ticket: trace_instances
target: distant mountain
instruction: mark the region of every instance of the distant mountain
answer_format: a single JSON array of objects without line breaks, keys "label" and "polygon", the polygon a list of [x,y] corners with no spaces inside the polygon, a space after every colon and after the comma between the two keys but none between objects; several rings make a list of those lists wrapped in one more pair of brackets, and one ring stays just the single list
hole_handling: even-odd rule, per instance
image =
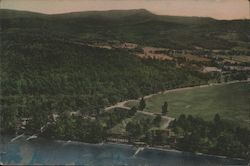
[{"label": "distant mountain", "polygon": [[193,17],[164,16],[156,15],[144,9],[130,10],[91,11],[49,15],[22,11],[18,11],[2,9],[0,12],[0,16],[2,27],[2,31],[6,32],[15,29],[15,30],[41,32],[74,36],[74,40],[93,41],[104,41],[117,40],[138,43],[144,45],[150,45],[154,46],[181,49],[193,48],[197,46],[210,49],[230,49],[235,48],[246,49],[250,49],[250,20],[235,20],[231,21],[215,20],[211,18]]},{"label": "distant mountain", "polygon": [[13,10],[5,9],[0,9],[0,17],[1,19],[6,18],[12,19],[15,18],[23,18],[38,17],[45,16],[45,14],[32,12],[26,11]]},{"label": "distant mountain", "polygon": [[141,9],[121,10],[117,10],[97,11],[92,11],[74,12],[58,14],[45,14],[33,12],[25,11],[14,10],[4,9],[0,9],[0,17],[3,18],[18,18],[27,17],[25,18],[32,17],[43,17],[45,16],[55,18],[77,18],[96,17],[110,19],[120,19],[128,17],[137,17],[135,16],[142,17],[157,18],[163,21],[184,22],[194,22],[192,23],[203,21],[211,21],[215,19],[203,17],[192,17],[174,16],[156,15],[145,9]]},{"label": "distant mountain", "polygon": [[92,11],[74,12],[58,14],[46,14],[33,12],[25,11],[14,10],[4,9],[0,9],[1,18],[9,18],[36,17],[44,17],[42,16],[61,18],[74,18],[97,17],[103,17],[109,19],[119,19],[123,17],[138,16],[153,16],[154,14],[144,9],[124,10],[118,10],[98,11]]},{"label": "distant mountain", "polygon": [[79,17],[92,17],[99,16],[111,19],[119,19],[124,17],[137,16],[145,16],[149,17],[155,15],[147,10],[143,9],[136,9],[134,10],[117,10],[99,11],[90,11],[80,12],[76,12],[61,14],[54,14],[51,16],[59,17],[57,16],[64,17],[72,18]]}]

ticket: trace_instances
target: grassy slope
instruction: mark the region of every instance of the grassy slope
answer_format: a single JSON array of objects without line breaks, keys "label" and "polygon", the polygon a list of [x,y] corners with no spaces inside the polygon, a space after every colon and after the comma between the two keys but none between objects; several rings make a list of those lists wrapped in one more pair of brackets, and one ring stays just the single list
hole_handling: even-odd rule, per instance
[{"label": "grassy slope", "polygon": [[236,83],[234,84],[202,88],[198,88],[194,89],[175,92],[171,92],[166,94],[160,95],[155,96],[147,100],[147,105],[145,111],[154,112],[161,112],[161,106],[163,105],[164,101],[168,101],[169,105],[169,116],[173,117],[177,117],[181,114],[190,114],[196,116],[203,117],[204,119],[211,120],[217,112],[220,114],[222,118],[230,120],[243,125],[247,126],[249,118],[248,117],[250,106],[250,83]]}]

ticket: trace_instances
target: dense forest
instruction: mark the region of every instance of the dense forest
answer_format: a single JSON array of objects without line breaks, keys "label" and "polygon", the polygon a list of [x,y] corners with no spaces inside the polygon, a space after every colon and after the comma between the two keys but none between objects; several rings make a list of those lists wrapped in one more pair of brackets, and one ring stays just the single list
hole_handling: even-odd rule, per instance
[{"label": "dense forest", "polygon": [[176,120],[172,123],[170,128],[174,131],[177,136],[179,140],[175,148],[191,152],[200,152],[208,154],[215,154],[223,156],[228,156],[237,158],[245,158],[250,159],[250,155],[249,151],[250,145],[250,130],[246,128],[242,128],[220,118],[220,114],[216,114],[213,121],[208,122],[201,118],[191,116],[191,115],[188,116],[182,115]]},{"label": "dense forest", "polygon": [[53,112],[74,111],[79,111],[87,115],[114,103],[126,99],[139,97],[166,89],[194,85],[205,84],[211,76],[208,74],[203,74],[187,68],[177,68],[174,62],[146,59],[140,59],[133,55],[128,51],[119,49],[111,50],[96,48],[76,44],[62,37],[49,32],[32,33],[32,31],[18,30],[13,29],[1,32],[2,43],[1,62],[1,99],[2,111],[16,110],[18,117],[30,117],[33,111],[37,111],[52,110]]}]

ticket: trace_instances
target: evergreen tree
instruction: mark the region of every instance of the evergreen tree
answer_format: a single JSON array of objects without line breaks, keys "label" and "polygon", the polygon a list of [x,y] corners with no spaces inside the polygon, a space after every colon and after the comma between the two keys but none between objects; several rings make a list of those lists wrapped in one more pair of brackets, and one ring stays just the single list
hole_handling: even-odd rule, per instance
[{"label": "evergreen tree", "polygon": [[161,115],[157,115],[154,119],[153,122],[155,126],[160,127],[160,123],[162,118]]},{"label": "evergreen tree", "polygon": [[162,114],[165,115],[168,113],[168,103],[169,102],[165,101],[163,106],[162,107]]},{"label": "evergreen tree", "polygon": [[143,111],[144,110],[146,106],[146,102],[145,102],[144,98],[141,98],[139,105],[139,110]]},{"label": "evergreen tree", "polygon": [[215,124],[218,124],[221,120],[220,116],[221,115],[217,114],[214,116],[214,120]]}]

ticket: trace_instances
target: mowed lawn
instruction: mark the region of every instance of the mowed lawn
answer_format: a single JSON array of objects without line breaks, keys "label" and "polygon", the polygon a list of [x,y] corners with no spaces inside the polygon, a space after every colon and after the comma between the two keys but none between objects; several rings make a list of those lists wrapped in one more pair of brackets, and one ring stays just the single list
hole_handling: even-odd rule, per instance
[{"label": "mowed lawn", "polygon": [[[215,114],[218,112],[221,118],[236,122],[238,124],[250,127],[249,119],[250,103],[250,83],[236,83],[232,84],[224,85],[219,85],[201,88],[196,88],[189,90],[171,92],[154,96],[146,100],[146,106],[145,111],[154,112],[161,112],[161,107],[166,100],[169,105],[169,116],[175,118],[182,114],[197,116],[201,117],[207,120],[212,120]],[[133,105],[133,103],[129,103],[126,105]]]}]

